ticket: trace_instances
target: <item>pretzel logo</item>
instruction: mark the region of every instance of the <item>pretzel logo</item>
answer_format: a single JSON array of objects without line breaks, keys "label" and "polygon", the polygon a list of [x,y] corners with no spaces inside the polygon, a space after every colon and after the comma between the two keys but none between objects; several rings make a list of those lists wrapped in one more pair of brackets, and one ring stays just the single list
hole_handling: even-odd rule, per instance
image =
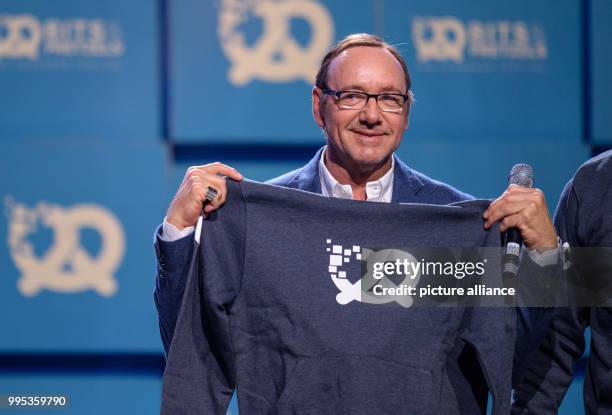
[{"label": "pretzel logo", "polygon": [[[332,19],[328,12],[320,3],[310,0],[284,0],[280,1],[266,0],[245,1],[233,0],[226,0],[222,3],[219,19],[218,33],[224,53],[231,62],[228,79],[234,86],[244,86],[252,80],[258,80],[270,82],[287,82],[301,79],[309,83],[313,83],[320,61],[331,45],[334,37]],[[237,28],[247,20],[250,14],[262,20],[263,24],[263,33],[252,47],[248,47],[244,36]],[[311,36],[309,43],[303,48],[290,34],[290,21],[294,18],[302,19],[309,23]]]},{"label": "pretzel logo", "polygon": [[[120,222],[111,212],[99,206],[91,204],[81,204],[66,208],[41,202],[33,210],[7,199],[9,222],[8,243],[13,261],[22,274],[18,284],[19,291],[25,296],[33,296],[43,289],[64,293],[76,292],[93,289],[103,296],[112,296],[117,290],[117,283],[113,275],[121,262],[125,252],[125,237]],[[32,245],[27,239],[29,235],[37,231],[38,222],[53,230],[53,243],[41,257],[37,256]],[[92,228],[100,235],[101,245],[98,255],[93,257],[80,245],[80,231],[84,228]]]},{"label": "pretzel logo", "polygon": [[31,15],[23,14],[25,15],[0,15],[0,59],[5,57],[10,58],[28,58],[32,60],[37,60],[41,41],[41,26],[39,20]]},{"label": "pretzel logo", "polygon": [[436,61],[445,61],[449,60],[461,63],[464,59],[464,55],[466,43],[466,31],[463,23],[456,18],[448,16],[446,17],[414,17],[412,27],[412,35],[417,51],[417,59],[419,62]]},{"label": "pretzel logo", "polygon": [[[377,295],[374,289],[375,285],[383,289],[394,288],[401,284],[407,286],[416,287],[420,278],[420,272],[410,277],[406,275],[398,282],[385,277],[379,277],[375,274],[374,264],[381,264],[391,260],[395,261],[399,260],[417,263],[416,259],[410,254],[404,251],[395,249],[385,249],[377,251],[368,250],[356,245],[347,247],[332,243],[331,239],[327,239],[326,243],[329,254],[329,274],[335,286],[340,291],[336,297],[336,301],[343,306],[353,301],[373,304],[380,304],[395,302],[406,308],[413,306],[413,298],[409,295]],[[365,272],[361,279],[353,283],[347,278],[347,271],[342,269],[345,264],[350,263],[351,259],[365,262]]]}]

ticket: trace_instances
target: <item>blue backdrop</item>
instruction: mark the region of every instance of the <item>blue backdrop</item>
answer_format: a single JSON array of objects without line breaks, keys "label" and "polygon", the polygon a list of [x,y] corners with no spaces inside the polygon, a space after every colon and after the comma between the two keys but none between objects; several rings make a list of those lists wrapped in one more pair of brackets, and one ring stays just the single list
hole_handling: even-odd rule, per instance
[{"label": "blue backdrop", "polygon": [[[0,393],[69,393],[72,398],[70,413],[107,413],[118,406],[128,412],[158,411],[163,358],[152,297],[155,274],[152,236],[188,166],[220,160],[235,167],[249,178],[263,181],[303,165],[325,141],[311,116],[311,88],[322,56],[335,41],[352,32],[375,32],[397,46],[409,63],[416,99],[399,156],[412,167],[482,198],[497,197],[505,187],[509,168],[519,161],[534,165],[537,186],[544,190],[552,212],[564,185],[578,166],[595,152],[612,145],[611,4],[608,0],[472,1],[468,5],[449,0],[374,0],[349,3],[326,0],[286,0],[251,2],[231,0],[154,0],[87,2],[72,0],[1,0],[0,11],[0,197],[4,215],[0,221],[0,322],[4,331],[0,339]],[[581,414],[582,362],[560,413]]]}]

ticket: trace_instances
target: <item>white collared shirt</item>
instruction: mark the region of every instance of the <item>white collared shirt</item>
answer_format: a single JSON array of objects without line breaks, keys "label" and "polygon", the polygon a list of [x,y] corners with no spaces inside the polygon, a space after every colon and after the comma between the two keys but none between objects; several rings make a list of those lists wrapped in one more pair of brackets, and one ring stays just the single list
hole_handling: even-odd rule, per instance
[{"label": "white collared shirt", "polygon": [[[353,195],[351,186],[341,184],[334,178],[325,165],[324,161],[325,149],[321,154],[319,162],[319,174],[322,193],[324,196],[348,199],[353,199]],[[393,186],[395,161],[393,155],[392,158],[391,168],[382,177],[377,180],[366,183],[366,197],[368,201],[391,203]]]}]

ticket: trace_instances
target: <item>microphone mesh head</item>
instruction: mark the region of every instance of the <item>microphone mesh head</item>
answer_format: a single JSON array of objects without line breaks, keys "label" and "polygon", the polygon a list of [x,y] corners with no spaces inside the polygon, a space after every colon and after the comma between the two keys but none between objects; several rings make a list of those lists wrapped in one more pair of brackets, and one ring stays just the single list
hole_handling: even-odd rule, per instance
[{"label": "microphone mesh head", "polygon": [[527,164],[519,163],[521,164],[515,164],[512,168],[509,177],[509,184],[515,184],[522,187],[532,188],[534,180],[533,177],[533,170],[531,166]]}]

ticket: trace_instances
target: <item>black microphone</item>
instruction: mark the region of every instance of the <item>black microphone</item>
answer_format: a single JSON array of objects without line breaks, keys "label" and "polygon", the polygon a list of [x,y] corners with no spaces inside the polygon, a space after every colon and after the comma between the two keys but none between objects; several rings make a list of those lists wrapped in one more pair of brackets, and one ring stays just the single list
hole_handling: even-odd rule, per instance
[{"label": "black microphone", "polygon": [[[504,253],[502,263],[502,269],[504,277],[513,277],[517,275],[522,243],[522,239],[520,232],[517,228],[510,228],[503,234]],[[514,184],[522,187],[531,188],[534,182],[533,175],[533,170],[530,165],[521,163],[513,166],[510,172],[508,180],[510,184]]]}]

